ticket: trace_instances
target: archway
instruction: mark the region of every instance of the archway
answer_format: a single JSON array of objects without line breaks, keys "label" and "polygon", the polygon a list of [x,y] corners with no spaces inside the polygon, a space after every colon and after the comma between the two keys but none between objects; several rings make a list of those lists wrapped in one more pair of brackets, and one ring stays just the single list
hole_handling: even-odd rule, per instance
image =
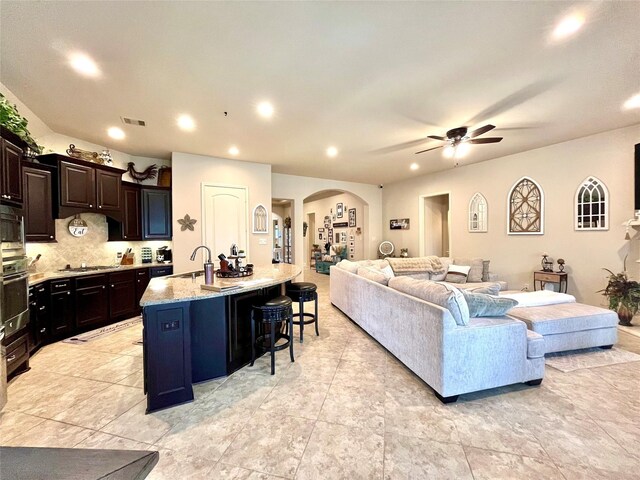
[{"label": "archway", "polygon": [[304,264],[312,267],[314,253],[317,249],[324,250],[326,245],[337,245],[347,249],[346,258],[353,260],[360,260],[368,257],[368,250],[369,246],[366,240],[369,229],[369,203],[357,195],[344,189],[325,189],[313,193],[303,199],[303,217],[308,229],[304,238]]}]

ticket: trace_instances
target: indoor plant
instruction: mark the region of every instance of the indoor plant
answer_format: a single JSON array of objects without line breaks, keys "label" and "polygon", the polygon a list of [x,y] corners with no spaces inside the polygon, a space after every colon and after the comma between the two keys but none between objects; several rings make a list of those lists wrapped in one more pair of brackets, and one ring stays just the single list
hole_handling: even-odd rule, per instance
[{"label": "indoor plant", "polygon": [[625,257],[623,273],[614,274],[611,270],[604,268],[609,274],[608,283],[605,289],[598,291],[603,293],[609,299],[609,308],[617,312],[620,321],[620,325],[630,326],[634,315],[637,313],[640,306],[640,283],[633,280],[629,280],[626,270],[626,257]]},{"label": "indoor plant", "polygon": [[20,115],[15,105],[11,105],[7,99],[0,92],[0,125],[16,135],[28,144],[31,149],[38,153],[42,153],[42,147],[38,146],[36,142],[32,137],[27,127],[28,123],[28,120]]}]

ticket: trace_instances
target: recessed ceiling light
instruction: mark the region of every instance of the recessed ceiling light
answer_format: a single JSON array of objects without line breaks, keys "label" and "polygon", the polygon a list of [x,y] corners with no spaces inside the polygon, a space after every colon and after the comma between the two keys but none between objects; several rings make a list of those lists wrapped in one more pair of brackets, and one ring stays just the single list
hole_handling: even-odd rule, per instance
[{"label": "recessed ceiling light", "polygon": [[576,33],[583,25],[585,21],[585,17],[579,13],[574,13],[565,17],[558,23],[553,32],[553,37],[557,40],[561,40],[566,38]]},{"label": "recessed ceiling light", "polygon": [[195,129],[195,123],[192,117],[188,116],[190,115],[183,114],[178,117],[177,121],[177,125],[183,130],[190,131]]},{"label": "recessed ceiling light", "polygon": [[413,171],[417,170],[419,169],[419,165],[417,163],[413,163],[410,165],[410,169]]},{"label": "recessed ceiling light", "polygon": [[109,127],[107,131],[108,135],[112,138],[118,140],[124,139],[125,138],[125,134],[123,130],[117,127]]},{"label": "recessed ceiling light", "polygon": [[623,108],[627,110],[633,109],[640,108],[640,93],[634,95],[625,101],[623,105]]},{"label": "recessed ceiling light", "polygon": [[266,101],[262,102],[257,105],[257,111],[259,115],[265,118],[270,118],[273,116],[274,112],[274,108],[272,104]]},{"label": "recessed ceiling light", "polygon": [[68,58],[70,66],[77,72],[82,75],[89,77],[98,77],[101,72],[97,65],[90,57],[85,54],[77,52],[69,54]]},{"label": "recessed ceiling light", "polygon": [[331,146],[327,148],[326,152],[327,156],[331,157],[332,158],[336,157],[338,155],[338,151],[336,147],[332,146]]},{"label": "recessed ceiling light", "polygon": [[229,154],[234,155],[234,156],[239,154],[239,149],[235,146],[231,146],[228,151]]}]

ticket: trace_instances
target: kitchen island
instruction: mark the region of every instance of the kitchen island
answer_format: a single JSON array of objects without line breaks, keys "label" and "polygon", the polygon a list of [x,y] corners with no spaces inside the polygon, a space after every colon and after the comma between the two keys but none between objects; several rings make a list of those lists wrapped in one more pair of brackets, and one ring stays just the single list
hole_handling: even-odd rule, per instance
[{"label": "kitchen island", "polygon": [[283,286],[301,273],[301,268],[294,265],[282,264],[254,267],[254,274],[249,277],[234,279],[215,279],[214,285],[229,289],[218,292],[201,289],[205,277],[197,272],[176,275],[151,280],[140,302],[143,308],[144,386],[147,397],[147,413],[194,400],[192,384],[231,374],[251,361],[251,336],[250,313],[253,304],[282,294]]}]

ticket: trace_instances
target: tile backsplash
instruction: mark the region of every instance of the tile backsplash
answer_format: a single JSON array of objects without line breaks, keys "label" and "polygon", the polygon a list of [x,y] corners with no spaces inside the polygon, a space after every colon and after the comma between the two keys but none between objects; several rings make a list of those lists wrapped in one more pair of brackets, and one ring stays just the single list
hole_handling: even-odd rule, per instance
[{"label": "tile backsplash", "polygon": [[116,254],[130,248],[135,252],[135,263],[141,263],[141,247],[152,247],[153,257],[155,262],[155,250],[162,246],[172,247],[172,241],[144,241],[128,242],[124,241],[108,242],[108,227],[105,215],[90,213],[85,213],[80,216],[88,224],[88,233],[82,237],[74,237],[69,233],[68,224],[73,218],[59,219],[55,221],[57,243],[27,243],[27,256],[35,258],[38,254],[42,255],[36,266],[36,272],[49,272],[64,268],[68,263],[73,267],[78,267],[83,262],[89,265],[113,265],[116,260]]}]

